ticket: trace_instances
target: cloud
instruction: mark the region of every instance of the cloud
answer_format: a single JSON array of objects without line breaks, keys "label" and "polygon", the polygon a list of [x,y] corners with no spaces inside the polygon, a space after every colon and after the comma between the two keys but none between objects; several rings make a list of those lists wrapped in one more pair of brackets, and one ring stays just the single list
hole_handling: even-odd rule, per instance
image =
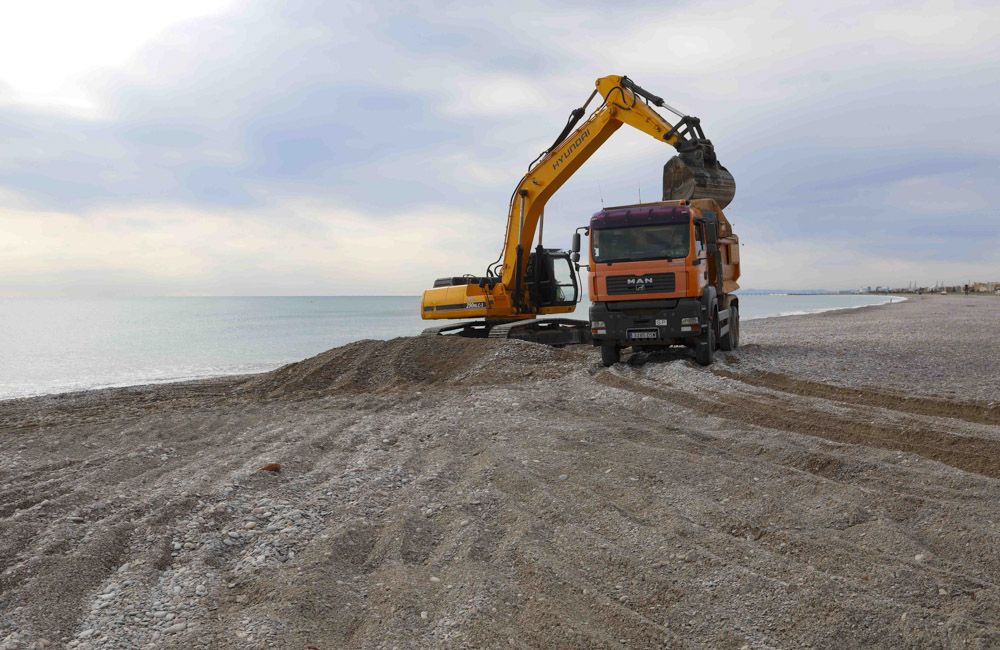
[{"label": "cloud", "polygon": [[[889,247],[880,255],[867,253],[849,241],[820,241],[803,239],[774,242],[751,241],[745,244],[741,251],[741,265],[743,273],[740,283],[743,288],[771,289],[790,288],[804,289],[855,288],[870,286],[906,287],[913,283],[917,286],[933,286],[941,281],[947,284],[962,284],[986,277],[994,277],[1000,266],[1000,249],[992,246],[964,261],[942,260],[909,256]],[[794,274],[794,287],[789,283]]]},{"label": "cloud", "polygon": [[0,95],[0,101],[19,101],[41,106],[69,108],[77,115],[92,117],[98,109],[81,81],[92,69],[123,64],[154,36],[170,26],[197,18],[225,12],[233,3],[229,0],[177,0],[167,3],[142,4],[124,0],[95,0],[85,3],[73,3],[40,0],[29,3],[11,3],[4,7],[4,20],[0,22],[0,79],[4,79],[8,92]]},{"label": "cloud", "polygon": [[[162,16],[123,40],[105,30],[109,44],[68,62],[70,48],[54,50],[44,107],[27,93],[23,68],[0,67],[0,198],[5,223],[18,215],[18,236],[36,244],[63,227],[80,236],[81,248],[61,261],[36,245],[34,258],[0,247],[0,266],[18,277],[18,287],[66,286],[75,269],[99,284],[100,272],[126,274],[129,291],[269,293],[350,292],[327,278],[365,266],[372,286],[421,289],[438,273],[481,272],[501,244],[509,194],[531,160],[545,148],[604,73],[626,73],[679,108],[700,116],[722,159],[737,177],[738,195],[728,212],[746,243],[807,263],[795,250],[853,250],[858,274],[891,274],[881,260],[896,260],[902,282],[912,261],[963,277],[970,263],[987,275],[1000,273],[989,250],[1000,240],[994,112],[1000,63],[1000,10],[987,3],[789,5],[774,2],[695,4],[598,3],[418,6],[300,1],[210,6],[201,17],[176,22],[183,11]],[[655,199],[670,148],[625,127],[559,191],[547,207],[546,244],[562,246],[599,206]],[[421,227],[486,256],[446,270],[448,250],[425,240],[426,253],[407,259],[431,275],[402,281],[388,272],[413,219],[427,220]],[[320,237],[359,237],[350,253],[324,258]],[[234,240],[255,231],[260,246],[240,258]],[[137,250],[161,245],[148,256],[174,255],[147,270]],[[322,213],[350,221],[349,231],[324,230]],[[315,252],[292,261],[277,242],[298,241],[298,250]],[[855,274],[827,273],[836,287],[852,285]],[[237,277],[239,272],[270,264],[275,259],[282,268]],[[788,282],[806,282],[806,275],[785,273]],[[368,231],[386,242],[359,239]],[[163,245],[167,241],[185,242],[187,249]],[[75,98],[86,97],[85,116]]]},{"label": "cloud", "polygon": [[438,277],[480,270],[499,250],[467,236],[490,225],[485,217],[452,211],[445,207],[427,205],[377,221],[351,211],[313,203],[289,204],[279,211],[201,211],[181,206],[153,205],[80,214],[9,209],[0,214],[0,230],[6,234],[0,245],[0,295],[71,295],[82,289],[106,295],[148,294],[146,287],[175,295],[414,295]]}]

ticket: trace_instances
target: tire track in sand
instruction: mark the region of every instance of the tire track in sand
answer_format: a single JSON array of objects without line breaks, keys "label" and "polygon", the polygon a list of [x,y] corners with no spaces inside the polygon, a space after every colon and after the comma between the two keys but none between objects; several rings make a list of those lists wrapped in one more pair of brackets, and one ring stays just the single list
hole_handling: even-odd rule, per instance
[{"label": "tire track in sand", "polygon": [[[714,391],[705,398],[682,390],[649,385],[605,370],[594,376],[602,384],[665,400],[705,414],[742,423],[819,437],[838,442],[908,452],[967,471],[1000,479],[1000,441],[930,430],[907,428],[884,422],[848,418],[834,413],[825,413],[819,419],[815,409],[804,405],[799,409],[794,401],[795,392],[785,399],[762,394],[752,398],[746,394],[735,395]],[[831,397],[821,397],[831,402]],[[892,408],[883,404],[880,408]]]},{"label": "tire track in sand", "polygon": [[927,416],[953,418],[981,424],[1000,425],[1000,406],[993,406],[972,402],[962,402],[936,398],[900,395],[872,388],[849,388],[802,379],[765,371],[752,374],[734,372],[719,368],[711,370],[714,374],[750,385],[806,397],[819,397],[827,400],[894,410]]}]

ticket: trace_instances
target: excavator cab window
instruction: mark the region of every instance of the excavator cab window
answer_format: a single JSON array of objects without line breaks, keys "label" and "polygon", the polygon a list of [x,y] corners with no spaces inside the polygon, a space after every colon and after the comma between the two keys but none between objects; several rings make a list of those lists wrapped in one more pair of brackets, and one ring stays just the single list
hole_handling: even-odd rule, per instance
[{"label": "excavator cab window", "polygon": [[576,272],[569,252],[554,249],[537,249],[529,255],[526,277],[526,283],[531,303],[537,307],[573,306],[578,302],[579,288]]}]

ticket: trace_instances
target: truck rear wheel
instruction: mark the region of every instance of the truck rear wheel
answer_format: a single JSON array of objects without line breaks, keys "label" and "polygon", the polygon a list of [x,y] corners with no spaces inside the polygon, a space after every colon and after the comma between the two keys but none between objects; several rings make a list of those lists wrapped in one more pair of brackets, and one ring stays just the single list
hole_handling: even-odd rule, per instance
[{"label": "truck rear wheel", "polygon": [[605,343],[601,345],[601,357],[603,366],[609,367],[620,361],[620,350],[618,346],[612,343]]},{"label": "truck rear wheel", "polygon": [[728,351],[735,350],[739,344],[739,315],[737,305],[732,305],[729,310],[729,314],[728,330],[727,334],[720,337],[719,346],[721,350]]}]

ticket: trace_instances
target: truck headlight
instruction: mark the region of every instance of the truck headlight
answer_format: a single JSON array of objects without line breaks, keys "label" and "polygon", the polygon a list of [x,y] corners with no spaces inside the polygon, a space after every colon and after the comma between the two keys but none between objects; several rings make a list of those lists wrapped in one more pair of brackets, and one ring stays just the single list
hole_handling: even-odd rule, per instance
[{"label": "truck headlight", "polygon": [[601,321],[592,321],[591,325],[593,329],[594,328],[604,328],[606,327],[605,322]]}]

